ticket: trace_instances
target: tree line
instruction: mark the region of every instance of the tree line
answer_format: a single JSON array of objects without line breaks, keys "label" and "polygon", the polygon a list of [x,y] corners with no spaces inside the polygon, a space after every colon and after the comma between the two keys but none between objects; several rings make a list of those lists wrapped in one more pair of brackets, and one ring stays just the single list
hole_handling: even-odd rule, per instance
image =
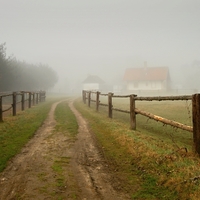
[{"label": "tree line", "polygon": [[35,90],[47,90],[51,88],[55,85],[58,80],[58,78],[57,74],[52,68],[45,64],[31,64],[24,61],[20,61],[16,59],[17,58],[11,56],[7,58],[6,51],[6,43],[2,43],[4,44],[0,44],[0,92],[11,91]]}]

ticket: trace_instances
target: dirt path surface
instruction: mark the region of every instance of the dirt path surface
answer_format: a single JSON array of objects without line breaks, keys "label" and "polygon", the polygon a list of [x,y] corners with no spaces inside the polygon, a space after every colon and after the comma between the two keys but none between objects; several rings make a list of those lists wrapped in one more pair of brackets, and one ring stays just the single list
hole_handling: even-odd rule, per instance
[{"label": "dirt path surface", "polygon": [[16,156],[9,162],[8,166],[0,175],[0,200],[28,200],[35,199],[40,200],[54,199],[58,200],[65,199],[73,199],[92,200],[99,199],[112,200],[129,199],[129,197],[118,190],[113,189],[113,185],[117,185],[116,179],[113,179],[104,160],[95,144],[92,134],[89,131],[86,122],[80,114],[74,107],[72,102],[69,103],[70,108],[74,113],[77,119],[79,126],[79,133],[75,142],[68,134],[66,134],[55,132],[54,128],[56,124],[54,117],[54,113],[56,106],[61,102],[55,102],[52,106],[48,116],[43,125],[38,130],[35,135],[22,150],[21,153]]}]

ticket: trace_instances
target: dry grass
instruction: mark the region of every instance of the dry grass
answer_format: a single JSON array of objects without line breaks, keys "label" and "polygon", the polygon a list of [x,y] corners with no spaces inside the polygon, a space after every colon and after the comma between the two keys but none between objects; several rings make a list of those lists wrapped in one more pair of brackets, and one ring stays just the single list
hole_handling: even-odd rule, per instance
[{"label": "dry grass", "polygon": [[[127,189],[132,196],[133,199],[199,199],[200,191],[200,173],[199,169],[200,163],[199,157],[192,152],[192,138],[191,133],[187,133],[184,131],[179,131],[169,126],[166,127],[157,123],[159,122],[151,122],[137,116],[137,130],[133,131],[129,129],[128,116],[114,113],[114,119],[108,119],[106,108],[102,108],[98,114],[93,107],[89,108],[81,102],[77,101],[76,106],[88,120],[91,128],[103,148],[104,155],[108,161],[117,165],[117,172],[125,177],[127,182],[123,183],[130,189]],[[169,117],[171,116],[180,122],[185,123],[190,117],[188,111],[190,106],[186,106],[184,101],[182,105],[180,104],[162,103],[161,107],[165,109],[161,110],[156,103],[144,105],[143,101],[140,106],[149,111],[155,111],[155,114],[162,114]],[[133,191],[130,187],[138,189]],[[167,110],[169,113],[165,114]]]}]

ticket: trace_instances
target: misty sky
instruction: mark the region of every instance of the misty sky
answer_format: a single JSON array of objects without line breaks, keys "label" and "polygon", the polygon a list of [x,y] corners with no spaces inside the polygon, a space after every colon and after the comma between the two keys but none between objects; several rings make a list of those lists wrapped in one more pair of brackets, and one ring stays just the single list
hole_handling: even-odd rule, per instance
[{"label": "misty sky", "polygon": [[60,77],[65,77],[69,80],[85,79],[88,74],[99,75],[102,79],[110,77],[114,78],[120,76],[127,67],[141,67],[146,60],[148,66],[167,66],[172,69],[191,63],[195,60],[200,60],[200,0],[0,0],[0,43],[6,42],[7,52],[8,56],[12,54],[19,60],[23,60],[29,63],[40,63],[47,64],[58,72]]}]

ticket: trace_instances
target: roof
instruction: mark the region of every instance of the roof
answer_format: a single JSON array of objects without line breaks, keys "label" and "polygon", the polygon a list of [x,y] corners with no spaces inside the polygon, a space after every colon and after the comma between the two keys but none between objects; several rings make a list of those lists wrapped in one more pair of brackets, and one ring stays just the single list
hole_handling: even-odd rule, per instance
[{"label": "roof", "polygon": [[163,81],[168,79],[168,74],[169,72],[168,67],[142,67],[138,68],[130,68],[126,69],[123,79],[125,81]]},{"label": "roof", "polygon": [[84,83],[97,83],[101,84],[105,83],[102,79],[97,76],[93,75],[89,75],[83,82]]}]

